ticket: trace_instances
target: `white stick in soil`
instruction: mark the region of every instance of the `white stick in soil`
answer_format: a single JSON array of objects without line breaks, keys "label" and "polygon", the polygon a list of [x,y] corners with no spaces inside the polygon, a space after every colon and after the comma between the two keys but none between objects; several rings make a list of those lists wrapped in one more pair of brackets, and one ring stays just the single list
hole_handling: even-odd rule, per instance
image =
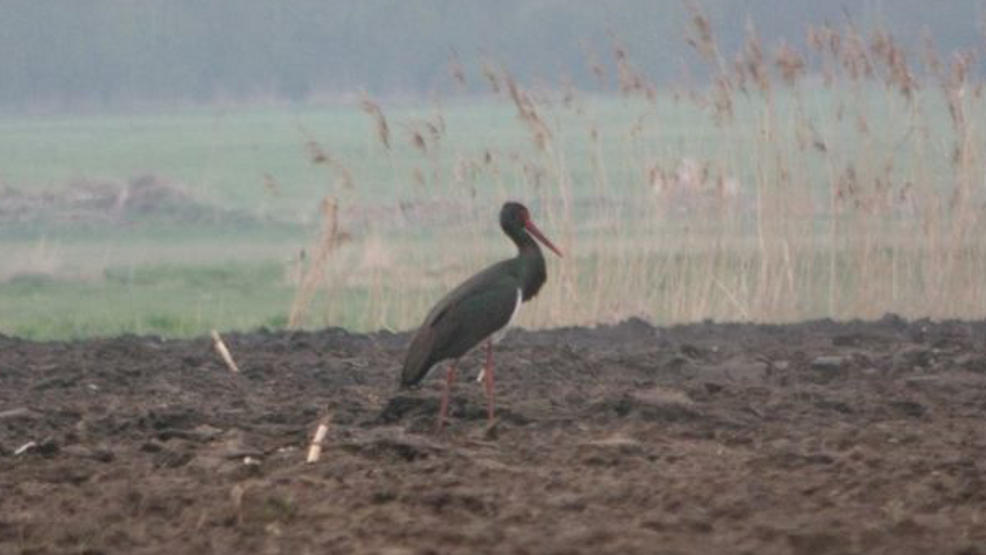
[{"label": "white stick in soil", "polygon": [[214,342],[215,349],[218,352],[230,371],[236,373],[241,372],[232,357],[227,347],[219,334],[216,330],[211,330],[211,336]]},{"label": "white stick in soil", "polygon": [[16,449],[13,453],[14,456],[18,456],[33,448],[37,446],[37,443],[34,441],[29,441]]},{"label": "white stick in soil", "polygon": [[317,462],[321,456],[322,444],[327,433],[330,417],[328,417],[322,421],[317,428],[309,447],[306,462],[311,463]]}]

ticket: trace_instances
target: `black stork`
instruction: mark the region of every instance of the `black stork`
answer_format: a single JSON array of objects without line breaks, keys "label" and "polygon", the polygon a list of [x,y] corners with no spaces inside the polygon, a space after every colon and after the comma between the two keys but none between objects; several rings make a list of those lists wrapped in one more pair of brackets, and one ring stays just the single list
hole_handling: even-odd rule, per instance
[{"label": "black stork", "polygon": [[546,281],[546,265],[540,249],[532,236],[561,257],[561,251],[546,238],[532,221],[529,210],[522,204],[515,202],[506,202],[500,212],[500,227],[519,249],[516,257],[496,263],[476,274],[451,291],[433,307],[414,336],[408,349],[401,376],[401,387],[408,387],[419,383],[434,365],[445,360],[451,360],[447,370],[438,424],[440,430],[446,421],[450,390],[455,381],[457,360],[485,340],[486,344],[486,361],[480,376],[484,381],[488,403],[487,412],[490,423],[494,420],[494,384],[492,346],[502,335],[522,304],[535,296]]}]

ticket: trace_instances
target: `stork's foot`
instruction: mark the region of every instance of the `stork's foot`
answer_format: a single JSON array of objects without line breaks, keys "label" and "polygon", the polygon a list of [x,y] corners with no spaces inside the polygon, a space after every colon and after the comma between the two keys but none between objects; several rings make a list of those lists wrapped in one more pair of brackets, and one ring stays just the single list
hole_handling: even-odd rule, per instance
[{"label": "stork's foot", "polygon": [[450,397],[450,391],[456,379],[456,373],[455,364],[451,363],[448,367],[446,377],[440,408],[436,430],[439,433],[443,432],[446,424]]},{"label": "stork's foot", "polygon": [[437,420],[434,431],[436,435],[443,435],[446,430],[446,419],[440,415]]},{"label": "stork's foot", "polygon": [[498,439],[499,433],[499,420],[493,419],[494,420],[489,420],[484,430],[483,437],[488,440],[493,440]]}]

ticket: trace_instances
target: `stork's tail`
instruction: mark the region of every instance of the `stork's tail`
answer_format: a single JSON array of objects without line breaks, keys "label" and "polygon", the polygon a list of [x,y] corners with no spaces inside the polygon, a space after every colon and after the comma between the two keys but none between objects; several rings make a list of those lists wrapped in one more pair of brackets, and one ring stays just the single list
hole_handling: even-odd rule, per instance
[{"label": "stork's tail", "polygon": [[434,340],[434,332],[428,328],[422,328],[415,335],[408,349],[400,378],[400,387],[405,388],[413,386],[421,382],[434,364],[431,356]]}]

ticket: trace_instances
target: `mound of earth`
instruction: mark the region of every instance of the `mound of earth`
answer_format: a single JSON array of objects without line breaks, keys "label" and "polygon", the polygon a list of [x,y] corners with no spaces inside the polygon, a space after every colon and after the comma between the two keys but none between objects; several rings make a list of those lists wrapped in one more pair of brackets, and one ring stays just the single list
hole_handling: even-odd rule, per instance
[{"label": "mound of earth", "polygon": [[249,222],[255,219],[250,215],[205,204],[196,199],[178,184],[154,175],[142,175],[124,182],[78,180],[57,191],[26,192],[10,186],[0,188],[0,225],[11,226],[30,224],[61,225],[128,224],[149,221],[179,223]]},{"label": "mound of earth", "polygon": [[[355,335],[335,328],[317,332],[232,334],[225,339],[243,372],[227,371],[207,338],[174,341],[134,336],[64,343],[40,343],[0,338],[0,553],[805,553],[985,553],[986,538],[986,322],[907,322],[890,317],[874,323],[821,321],[780,326],[706,324],[657,329],[639,320],[608,327],[512,332],[497,348],[498,423],[487,429],[482,387],[469,379],[481,361],[469,357],[452,401],[452,423],[443,435],[433,431],[442,371],[437,368],[421,390],[399,391],[395,385],[407,335]],[[321,460],[306,465],[305,454],[312,432],[322,420],[330,422]]]}]

